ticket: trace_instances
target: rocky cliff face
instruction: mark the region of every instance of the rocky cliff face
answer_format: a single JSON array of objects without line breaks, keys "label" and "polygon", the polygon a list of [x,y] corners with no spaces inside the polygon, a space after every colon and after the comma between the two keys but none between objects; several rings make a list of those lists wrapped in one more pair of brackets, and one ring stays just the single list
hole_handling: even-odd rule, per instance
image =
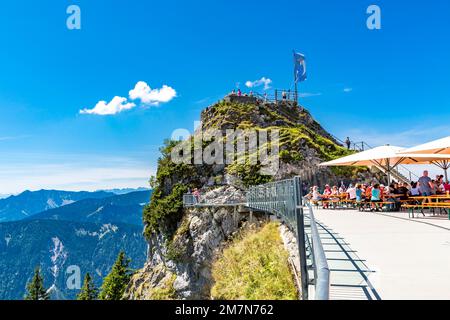
[{"label": "rocky cliff face", "polygon": [[[184,142],[167,141],[158,164],[158,170],[151,202],[144,211],[145,233],[149,246],[147,263],[144,268],[134,275],[125,295],[126,299],[202,299],[210,297],[211,276],[210,265],[223,244],[238,230],[243,222],[249,218],[245,212],[235,212],[233,207],[219,206],[205,208],[183,209],[182,197],[189,189],[202,188],[203,198],[209,203],[244,202],[244,191],[247,186],[299,175],[309,184],[337,183],[355,172],[347,171],[334,172],[326,168],[317,167],[320,162],[334,159],[348,154],[347,150],[336,143],[332,136],[317,123],[306,110],[290,102],[267,103],[253,99],[241,101],[235,97],[218,103],[205,109],[201,116],[202,123],[201,132],[212,130],[226,133],[227,129],[279,130],[279,137],[270,143],[279,143],[279,166],[274,174],[269,176],[260,172],[260,164],[236,161],[225,164],[208,164],[176,163],[170,158],[175,148],[179,148],[181,143],[194,144],[195,138]],[[203,147],[222,141],[229,137],[221,137],[215,140],[202,141]]]},{"label": "rocky cliff face", "polygon": [[[212,191],[204,195],[204,199],[209,199],[216,203],[217,207],[194,208],[185,210],[184,215],[173,238],[168,239],[160,234],[152,236],[149,242],[149,259],[144,268],[134,275],[125,295],[127,299],[210,299],[211,273],[211,264],[215,256],[220,250],[222,246],[250,217],[248,212],[242,208],[236,207],[223,206],[219,204],[230,201],[240,201],[243,196],[242,192],[232,187],[228,187]],[[264,217],[253,216],[254,222]]]}]

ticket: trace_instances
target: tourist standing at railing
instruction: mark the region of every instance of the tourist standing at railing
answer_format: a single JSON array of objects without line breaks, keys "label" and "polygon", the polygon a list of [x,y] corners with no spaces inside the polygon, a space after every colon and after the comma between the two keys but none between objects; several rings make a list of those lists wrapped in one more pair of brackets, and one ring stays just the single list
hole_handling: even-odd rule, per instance
[{"label": "tourist standing at railing", "polygon": [[348,136],[345,142],[346,145],[348,150],[350,150],[351,146],[351,141],[349,137]]},{"label": "tourist standing at railing", "polygon": [[238,91],[237,95],[240,97],[242,96],[242,92],[239,88]]},{"label": "tourist standing at railing", "polygon": [[200,192],[196,187],[193,192],[194,200],[195,198],[196,203],[200,203]]}]

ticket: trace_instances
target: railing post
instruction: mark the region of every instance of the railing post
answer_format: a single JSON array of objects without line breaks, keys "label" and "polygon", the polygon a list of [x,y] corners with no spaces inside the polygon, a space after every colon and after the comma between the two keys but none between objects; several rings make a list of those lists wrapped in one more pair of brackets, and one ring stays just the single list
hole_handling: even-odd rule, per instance
[{"label": "railing post", "polygon": [[300,269],[301,283],[302,287],[301,290],[303,300],[308,300],[308,288],[309,284],[307,264],[306,247],[305,240],[305,236],[304,215],[302,203],[302,193],[300,181],[300,177],[294,177],[294,194],[295,204],[294,202],[296,224],[297,226],[297,240],[299,253],[300,263]]}]

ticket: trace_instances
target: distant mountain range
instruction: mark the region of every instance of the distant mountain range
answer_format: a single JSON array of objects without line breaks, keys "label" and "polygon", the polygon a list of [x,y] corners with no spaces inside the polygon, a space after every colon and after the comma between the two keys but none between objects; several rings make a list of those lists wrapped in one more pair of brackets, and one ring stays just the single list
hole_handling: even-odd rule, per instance
[{"label": "distant mountain range", "polygon": [[105,223],[113,222],[118,223],[122,223],[142,226],[142,212],[143,208],[150,200],[151,190],[134,192],[121,195],[116,195],[104,198],[96,199],[86,199],[54,209],[48,210],[34,215],[26,220],[40,220],[44,219],[73,221],[82,222]]},{"label": "distant mountain range", "polygon": [[103,191],[93,192],[74,192],[51,190],[41,190],[36,192],[26,191],[16,196],[11,196],[5,199],[0,199],[0,222],[15,221],[30,217],[37,213],[67,205],[83,199],[99,199],[109,197],[115,194]]},{"label": "distant mountain range", "polygon": [[[151,190],[132,192],[118,195],[112,192],[80,192],[50,191],[43,190],[34,192],[25,192],[19,195],[0,200],[0,217],[14,221],[0,223],[0,299],[22,299],[26,289],[26,284],[32,277],[34,268],[39,265],[44,273],[45,287],[50,288],[52,299],[74,299],[79,291],[68,288],[66,283],[70,274],[66,272],[70,266],[80,267],[82,278],[87,271],[92,275],[97,286],[101,285],[103,277],[108,273],[118,254],[122,249],[132,260],[132,268],[140,268],[145,264],[147,244],[142,235],[143,228],[142,217],[143,206],[150,201]],[[24,210],[28,215],[20,214]]]},{"label": "distant mountain range", "polygon": [[130,188],[118,189],[100,190],[103,191],[116,194],[119,195],[121,195],[133,192],[142,191],[148,191],[151,189],[142,187],[140,188]]}]

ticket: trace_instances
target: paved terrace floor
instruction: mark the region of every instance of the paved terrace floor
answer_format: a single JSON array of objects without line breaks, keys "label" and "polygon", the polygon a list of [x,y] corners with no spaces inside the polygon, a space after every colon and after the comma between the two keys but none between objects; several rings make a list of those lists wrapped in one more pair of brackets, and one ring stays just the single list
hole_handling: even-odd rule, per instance
[{"label": "paved terrace floor", "polygon": [[450,222],[447,217],[429,217],[410,220],[407,213],[377,213],[359,212],[355,210],[331,210],[315,209],[315,214],[331,271],[331,299],[415,299],[450,299]]}]

